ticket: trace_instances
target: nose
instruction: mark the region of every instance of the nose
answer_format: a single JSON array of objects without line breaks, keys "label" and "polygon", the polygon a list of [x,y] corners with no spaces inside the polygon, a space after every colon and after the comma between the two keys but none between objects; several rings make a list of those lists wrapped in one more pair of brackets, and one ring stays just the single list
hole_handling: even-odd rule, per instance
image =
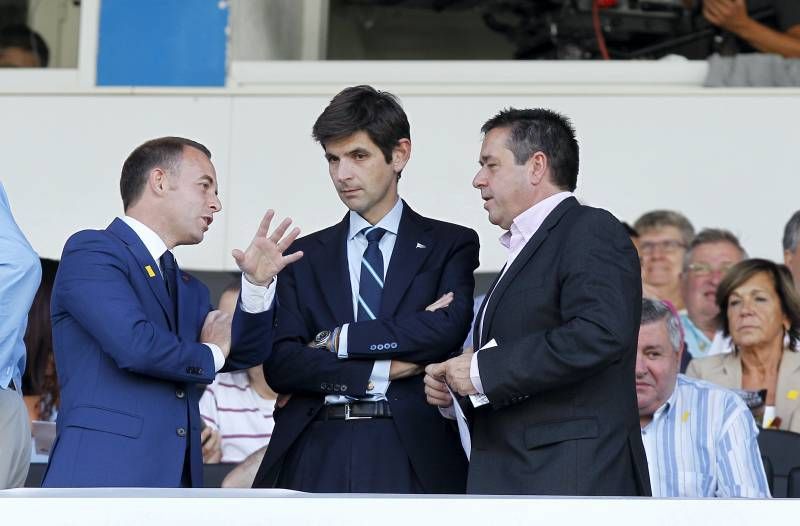
[{"label": "nose", "polygon": [[353,174],[352,167],[347,161],[347,159],[340,159],[339,162],[332,164],[330,169],[331,171],[331,175],[335,181],[339,182],[343,182],[351,179]]},{"label": "nose", "polygon": [[482,166],[482,168],[478,170],[472,181],[472,186],[477,189],[487,186],[487,180],[484,174],[485,170]]},{"label": "nose", "polygon": [[222,204],[218,196],[219,195],[214,194],[211,201],[210,205],[209,205],[213,212],[214,213],[216,213],[222,210]]},{"label": "nose", "polygon": [[635,368],[635,374],[637,379],[645,377],[647,374],[647,369],[645,363],[644,357],[641,353],[637,353]]}]

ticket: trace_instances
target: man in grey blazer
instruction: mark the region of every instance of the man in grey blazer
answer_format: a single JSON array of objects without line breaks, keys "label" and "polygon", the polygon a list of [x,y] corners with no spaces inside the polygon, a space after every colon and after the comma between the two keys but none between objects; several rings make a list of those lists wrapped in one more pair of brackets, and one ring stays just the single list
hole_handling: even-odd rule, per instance
[{"label": "man in grey blazer", "polygon": [[521,110],[507,109],[486,122],[478,172],[472,185],[480,190],[490,221],[507,231],[500,240],[508,251],[508,261],[491,287],[477,317],[474,336],[475,351],[426,368],[426,392],[429,403],[443,407],[451,405],[444,382],[460,395],[484,394],[488,403],[464,399],[470,407],[472,445],[468,479],[469,494],[650,495],[650,485],[639,425],[634,373],[641,302],[641,282],[638,256],[623,226],[609,212],[581,205],[574,196],[578,170],[578,146],[572,126],[566,117],[545,109]]}]

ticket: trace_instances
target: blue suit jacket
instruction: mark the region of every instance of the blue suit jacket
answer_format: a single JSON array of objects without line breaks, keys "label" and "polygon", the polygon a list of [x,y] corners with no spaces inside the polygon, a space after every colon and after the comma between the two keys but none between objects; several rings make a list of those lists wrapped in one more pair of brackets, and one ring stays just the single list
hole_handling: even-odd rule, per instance
[{"label": "blue suit jacket", "polygon": [[[286,407],[275,412],[276,427],[253,486],[270,488],[276,484],[285,454],[323,405],[325,394],[364,396],[375,360],[392,358],[422,364],[442,361],[460,348],[472,320],[473,271],[477,268],[479,245],[476,233],[467,228],[422,217],[405,204],[397,238],[386,276],[379,317],[375,320],[355,323],[347,258],[346,242],[349,226],[349,215],[339,224],[297,240],[290,251],[303,250],[304,258],[283,271],[278,282],[278,313],[273,353],[265,364],[266,379],[277,392],[294,394]],[[464,493],[466,481],[466,460],[451,422],[442,418],[437,409],[426,403],[422,375],[391,382],[387,393],[398,435],[416,473],[427,493]],[[320,329],[330,329],[349,322],[348,359],[341,359],[332,353],[305,347]],[[449,290],[456,294],[449,308],[430,313],[424,308]]]},{"label": "blue suit jacket", "polygon": [[[207,346],[197,342],[210,305],[208,289],[195,278],[180,270],[177,282],[178,319],[176,323],[167,291],[156,264],[139,238],[123,221],[117,219],[104,231],[86,230],[73,235],[65,245],[51,300],[54,354],[61,388],[61,405],[57,422],[57,437],[43,484],[47,487],[102,486],[130,486],[179,487],[187,449],[193,487],[202,486],[202,470],[198,384],[212,382],[215,374],[213,358]],[[233,344],[225,369],[242,369],[262,362],[271,347],[272,309],[260,314],[247,314],[238,309],[234,317]]]}]

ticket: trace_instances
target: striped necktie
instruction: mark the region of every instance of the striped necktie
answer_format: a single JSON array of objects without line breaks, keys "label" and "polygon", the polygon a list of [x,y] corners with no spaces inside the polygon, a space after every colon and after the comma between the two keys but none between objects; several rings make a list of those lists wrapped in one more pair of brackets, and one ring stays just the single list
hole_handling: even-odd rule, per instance
[{"label": "striped necktie", "polygon": [[368,245],[362,256],[360,280],[359,285],[357,321],[375,320],[380,313],[380,308],[384,279],[384,266],[383,257],[379,247],[379,242],[386,232],[383,228],[375,227],[368,227],[361,231],[367,239]]}]

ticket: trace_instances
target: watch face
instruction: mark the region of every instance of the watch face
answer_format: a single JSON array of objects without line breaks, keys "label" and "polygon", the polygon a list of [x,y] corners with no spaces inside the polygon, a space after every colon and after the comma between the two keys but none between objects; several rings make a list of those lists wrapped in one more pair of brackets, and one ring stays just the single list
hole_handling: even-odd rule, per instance
[{"label": "watch face", "polygon": [[315,338],[315,342],[320,344],[325,343],[326,343],[329,338],[331,333],[327,330],[323,330],[318,333]]}]

